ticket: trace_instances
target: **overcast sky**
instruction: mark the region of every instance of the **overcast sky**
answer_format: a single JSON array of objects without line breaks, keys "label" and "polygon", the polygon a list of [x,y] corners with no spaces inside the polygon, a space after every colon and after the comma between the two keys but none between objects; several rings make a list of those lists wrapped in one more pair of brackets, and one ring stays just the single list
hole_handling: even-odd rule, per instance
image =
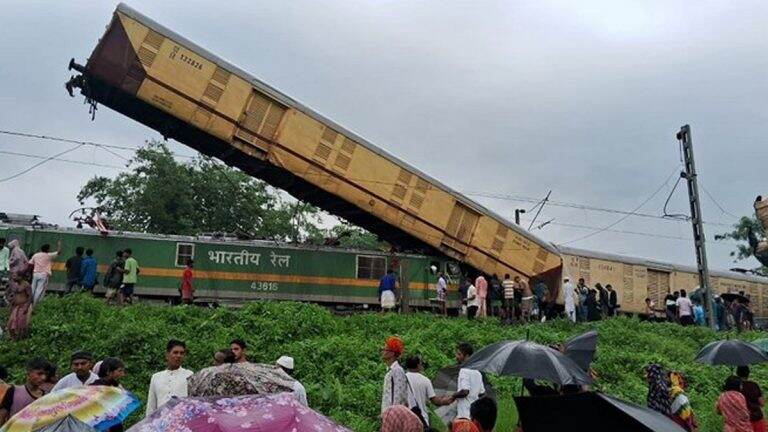
[{"label": "overcast sky", "polygon": [[[768,166],[768,5],[763,1],[497,1],[230,1],[226,2],[134,0],[128,4],[460,191],[542,198],[551,189],[551,200],[629,211],[641,204],[673,173],[680,160],[675,134],[682,124],[691,123],[700,180],[728,214],[751,214],[755,195],[768,193],[765,171]],[[159,134],[102,106],[92,123],[81,97],[69,99],[62,86],[69,76],[66,66],[70,56],[84,63],[108,23],[116,4],[106,1],[36,2],[5,0],[0,18],[0,129],[43,134],[134,147]],[[45,220],[69,226],[67,215],[78,206],[74,196],[92,175],[115,175],[119,170],[54,161],[13,180],[0,182],[1,211],[40,214]],[[568,245],[688,264],[695,263],[690,224],[649,218],[629,217],[609,230]],[[622,215],[547,205],[537,221],[555,220],[535,233],[556,243],[570,242],[616,222]],[[49,156],[68,149],[72,145],[0,135],[0,151]],[[110,165],[122,165],[122,159],[88,146],[62,157]],[[38,160],[0,153],[0,180],[24,169]],[[531,209],[532,203],[470,196],[511,219],[515,208]],[[708,242],[712,267],[733,267],[728,254],[734,244]],[[706,221],[726,225],[735,221],[704,194],[703,213]],[[661,215],[664,201],[677,178],[673,177],[639,212]],[[669,202],[672,213],[688,212],[684,182]],[[710,224],[704,227],[708,240],[728,227]],[[172,150],[193,155],[193,150],[174,142]],[[738,265],[756,267],[757,261]]]}]

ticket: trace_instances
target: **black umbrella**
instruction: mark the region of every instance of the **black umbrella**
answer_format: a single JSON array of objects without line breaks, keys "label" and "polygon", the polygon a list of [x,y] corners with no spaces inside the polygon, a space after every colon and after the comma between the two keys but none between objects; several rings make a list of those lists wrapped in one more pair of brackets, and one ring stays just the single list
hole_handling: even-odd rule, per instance
[{"label": "black umbrella", "polygon": [[750,303],[750,299],[745,296],[738,293],[725,293],[720,295],[720,296],[724,301],[729,302],[735,301],[739,303],[745,304],[749,304]]},{"label": "black umbrella", "polygon": [[593,383],[591,378],[572,360],[559,351],[546,346],[529,341],[504,341],[486,346],[470,357],[463,367],[502,375],[510,375],[524,378],[544,380],[562,385],[575,384],[580,385]]},{"label": "black umbrella", "polygon": [[598,333],[595,329],[576,336],[570,339],[563,344],[563,351],[567,357],[571,359],[584,371],[588,371],[594,358],[597,346]]},{"label": "black umbrella", "polygon": [[768,356],[763,352],[761,348],[753,344],[737,340],[724,340],[710,343],[700,350],[696,357],[696,361],[711,365],[718,365],[739,366],[765,362],[768,361]]},{"label": "black umbrella", "polygon": [[515,397],[520,422],[524,432],[548,432],[560,430],[597,430],[643,432],[685,432],[682,428],[666,416],[648,408],[640,406],[597,392],[586,392],[572,395],[528,397]]},{"label": "black umbrella", "polygon": [[77,419],[70,415],[68,415],[53,423],[36,430],[36,432],[96,432],[96,429],[89,425]]}]

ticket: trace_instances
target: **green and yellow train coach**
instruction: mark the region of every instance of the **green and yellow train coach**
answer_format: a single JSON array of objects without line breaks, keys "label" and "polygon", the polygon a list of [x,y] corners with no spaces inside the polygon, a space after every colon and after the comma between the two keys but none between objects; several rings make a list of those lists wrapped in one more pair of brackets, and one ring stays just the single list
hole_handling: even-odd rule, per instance
[{"label": "green and yellow train coach", "polygon": [[[201,236],[169,236],[122,232],[114,232],[105,237],[95,231],[69,228],[35,228],[0,224],[0,237],[19,240],[26,253],[31,254],[47,243],[54,247],[60,239],[63,249],[55,263],[49,290],[62,291],[66,282],[65,262],[78,246],[93,249],[101,280],[117,251],[130,248],[140,265],[139,282],[136,287],[136,295],[145,298],[168,299],[178,297],[182,272],[188,258],[194,259],[196,297],[203,302],[236,303],[249,300],[266,299],[308,301],[335,305],[378,306],[378,284],[387,269],[392,268],[400,274],[401,285],[406,286],[409,304],[415,307],[428,307],[435,294],[436,271],[458,274],[455,263],[424,255],[392,254],[376,251],[317,246],[299,246],[263,240],[247,241]],[[451,283],[449,298],[455,307],[458,297],[457,286]],[[96,293],[104,293],[104,287],[97,287]]]}]

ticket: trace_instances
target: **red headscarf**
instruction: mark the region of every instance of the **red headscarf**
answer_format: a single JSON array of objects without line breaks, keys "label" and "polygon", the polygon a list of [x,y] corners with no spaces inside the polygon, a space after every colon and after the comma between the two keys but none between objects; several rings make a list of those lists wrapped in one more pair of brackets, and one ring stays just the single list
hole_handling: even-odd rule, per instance
[{"label": "red headscarf", "polygon": [[385,343],[385,348],[399,356],[403,353],[405,347],[403,340],[396,336],[390,336]]},{"label": "red headscarf", "polygon": [[423,426],[421,421],[408,407],[401,405],[393,405],[386,409],[382,415],[382,423],[381,432],[423,432]]},{"label": "red headscarf", "polygon": [[479,432],[479,428],[470,420],[466,419],[458,419],[453,422],[451,432]]}]

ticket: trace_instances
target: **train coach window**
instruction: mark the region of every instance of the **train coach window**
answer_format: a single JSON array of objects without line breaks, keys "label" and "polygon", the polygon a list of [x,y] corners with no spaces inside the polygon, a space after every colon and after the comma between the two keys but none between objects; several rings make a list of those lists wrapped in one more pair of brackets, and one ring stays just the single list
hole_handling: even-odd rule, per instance
[{"label": "train coach window", "polygon": [[379,279],[383,277],[386,271],[386,257],[366,256],[357,255],[357,279]]},{"label": "train coach window", "polygon": [[177,243],[176,254],[176,266],[181,267],[185,266],[187,259],[194,258],[194,251],[195,245],[191,243]]}]

